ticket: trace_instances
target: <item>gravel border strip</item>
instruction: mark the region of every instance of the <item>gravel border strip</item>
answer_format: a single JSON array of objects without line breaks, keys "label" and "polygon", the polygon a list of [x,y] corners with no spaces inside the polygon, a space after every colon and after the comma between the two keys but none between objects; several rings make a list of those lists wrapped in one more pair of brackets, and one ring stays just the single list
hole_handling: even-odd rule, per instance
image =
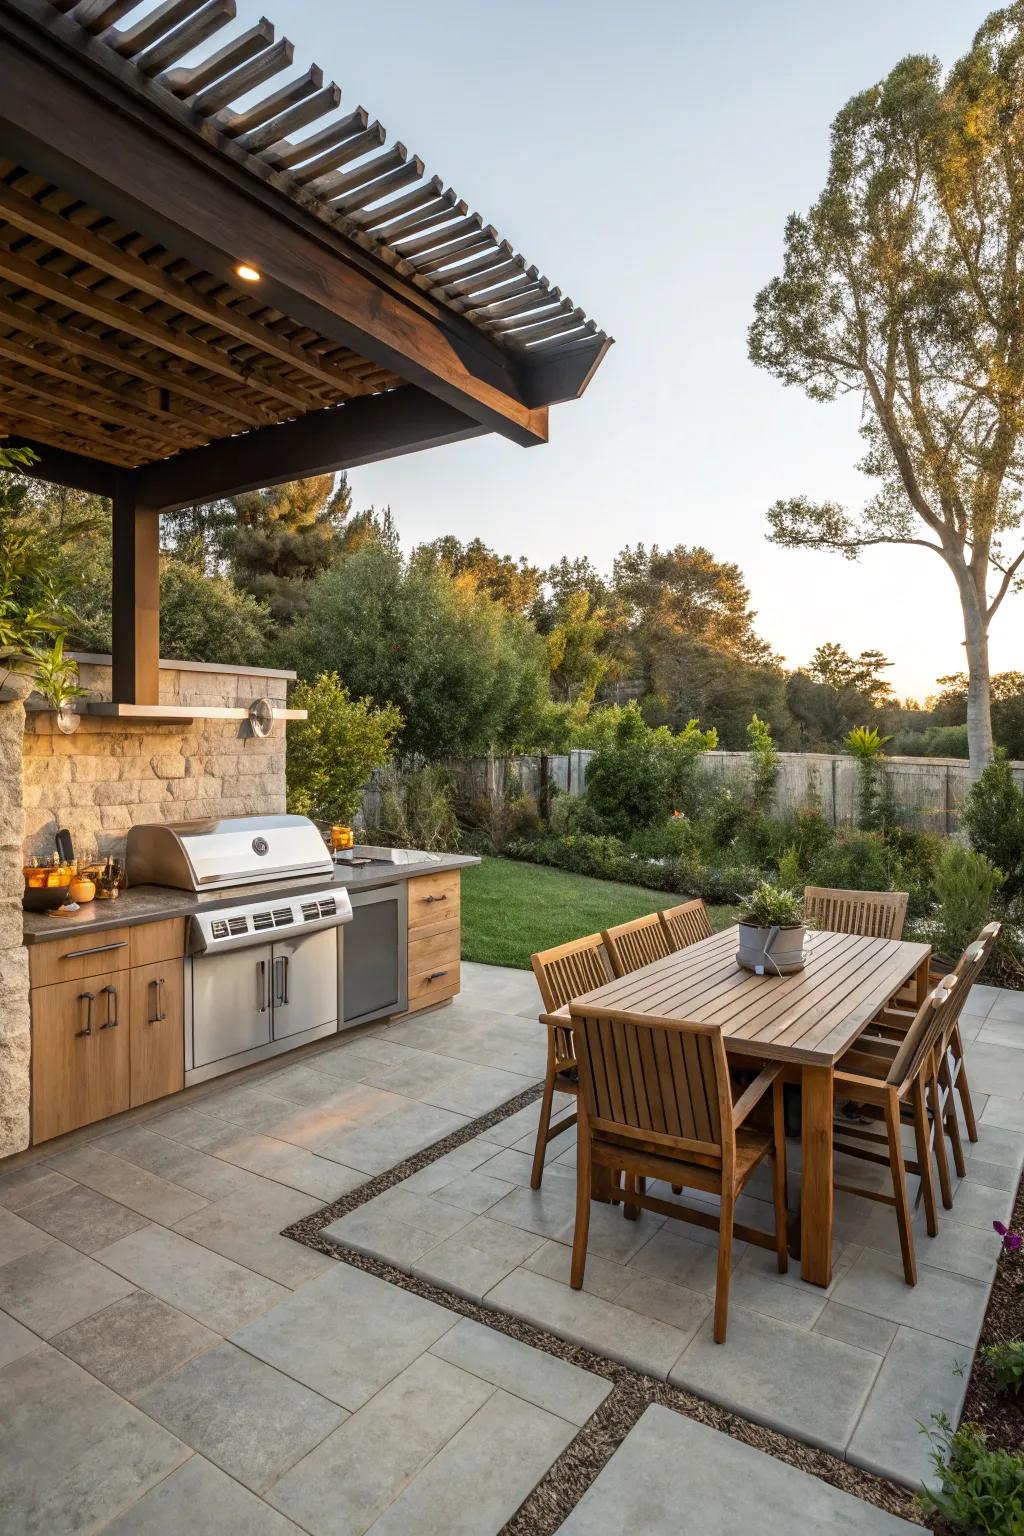
[{"label": "gravel border strip", "polygon": [[649,1405],[658,1404],[737,1439],[874,1506],[927,1529],[927,1524],[912,1494],[902,1486],[868,1472],[832,1454],[755,1423],[668,1383],[607,1359],[510,1314],[487,1307],[411,1275],[382,1260],[323,1237],[325,1227],[533,1103],[541,1096],[540,1083],[368,1181],[284,1230],[282,1234],[337,1261],[352,1266],[609,1381],[612,1390],[500,1532],[498,1536],[553,1536]]}]

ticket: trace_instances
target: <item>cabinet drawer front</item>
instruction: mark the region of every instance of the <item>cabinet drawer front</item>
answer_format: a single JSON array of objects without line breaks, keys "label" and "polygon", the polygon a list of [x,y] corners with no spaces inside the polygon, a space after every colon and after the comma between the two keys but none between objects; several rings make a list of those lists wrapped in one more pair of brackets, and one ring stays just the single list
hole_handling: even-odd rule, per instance
[{"label": "cabinet drawer front", "polygon": [[129,1076],[130,990],[126,971],[109,971],[83,980],[32,990],[32,1142],[39,1143],[129,1108]]},{"label": "cabinet drawer front", "polygon": [[458,871],[450,871],[436,875],[416,877],[408,882],[408,922],[411,929],[427,924],[435,924],[444,921],[448,912],[459,907],[460,876]]},{"label": "cabinet drawer front", "polygon": [[183,960],[177,958],[135,968],[131,970],[130,1103],[134,1107],[181,1090],[184,1085],[184,1055]]},{"label": "cabinet drawer front", "polygon": [[140,924],[130,929],[130,963],[132,967],[145,966],[155,962],[179,958],[184,955],[186,922],[181,917]]},{"label": "cabinet drawer front", "polygon": [[130,928],[117,928],[89,934],[81,933],[60,937],[33,945],[29,950],[30,981],[33,988],[99,976],[103,973],[128,968],[130,956]]},{"label": "cabinet drawer front", "polygon": [[426,1000],[433,998],[440,1000],[452,996],[460,990],[460,962],[457,958],[449,961],[437,961],[421,971],[410,972],[408,982],[408,1001],[410,1009],[415,1005],[422,1006]]},{"label": "cabinet drawer front", "polygon": [[449,924],[439,930],[423,937],[410,937],[408,949],[410,975],[427,971],[435,966],[460,961],[460,930],[458,924]]}]

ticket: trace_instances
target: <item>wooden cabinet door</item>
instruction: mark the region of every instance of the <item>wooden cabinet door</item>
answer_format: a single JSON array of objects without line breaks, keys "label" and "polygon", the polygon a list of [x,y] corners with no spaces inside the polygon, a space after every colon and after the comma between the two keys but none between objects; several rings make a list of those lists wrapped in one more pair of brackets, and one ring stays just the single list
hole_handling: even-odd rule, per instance
[{"label": "wooden cabinet door", "polygon": [[127,971],[115,971],[32,990],[32,1112],[33,1140],[36,1144],[129,1108],[130,991]]},{"label": "wooden cabinet door", "polygon": [[132,968],[131,973],[130,1100],[132,1108],[181,1090],[184,1084],[183,960],[170,959]]}]

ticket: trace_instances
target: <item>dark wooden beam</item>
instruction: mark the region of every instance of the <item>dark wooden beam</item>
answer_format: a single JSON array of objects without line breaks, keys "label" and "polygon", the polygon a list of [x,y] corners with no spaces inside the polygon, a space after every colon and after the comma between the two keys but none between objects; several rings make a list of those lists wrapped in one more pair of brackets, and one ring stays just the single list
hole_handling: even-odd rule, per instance
[{"label": "dark wooden beam", "polygon": [[115,480],[112,509],[112,699],[113,703],[152,704],[159,703],[159,517],[139,500],[130,474],[121,473]]},{"label": "dark wooden beam", "polygon": [[480,422],[411,385],[379,395],[360,398],[338,406],[176,454],[173,458],[143,467],[129,474],[140,504],[162,512],[300,478],[333,472],[482,435],[488,430]]},{"label": "dark wooden beam", "polygon": [[593,340],[580,341],[547,359],[541,358],[524,364],[522,372],[524,397],[529,403],[549,405],[581,398],[613,342],[611,337],[602,336]]},{"label": "dark wooden beam", "polygon": [[96,60],[56,52],[52,36],[38,34],[9,7],[0,7],[0,135],[5,153],[82,200],[230,283],[238,260],[248,261],[264,274],[260,292],[267,303],[432,394],[485,426],[527,446],[547,440],[547,407],[525,403],[517,368],[510,356],[457,316],[441,310],[386,268],[374,273],[372,261],[290,196],[269,170],[265,181],[176,124],[135,90],[111,77],[97,92]]},{"label": "dark wooden beam", "polygon": [[16,473],[66,487],[109,498],[113,496],[117,475],[125,473],[113,465],[46,444],[32,438],[0,435],[0,441],[4,446],[29,448],[36,456],[36,462],[29,466],[19,466]]}]

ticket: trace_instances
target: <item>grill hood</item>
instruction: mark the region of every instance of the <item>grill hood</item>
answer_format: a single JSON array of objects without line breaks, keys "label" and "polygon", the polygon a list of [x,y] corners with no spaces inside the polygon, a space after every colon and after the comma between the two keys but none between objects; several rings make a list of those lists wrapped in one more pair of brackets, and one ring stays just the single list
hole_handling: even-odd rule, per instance
[{"label": "grill hood", "polygon": [[279,815],[196,820],[169,824],[139,824],[128,831],[126,853],[127,875],[130,885],[153,884],[191,891],[212,890],[288,878],[333,876],[333,861],[315,824],[305,816]]}]

